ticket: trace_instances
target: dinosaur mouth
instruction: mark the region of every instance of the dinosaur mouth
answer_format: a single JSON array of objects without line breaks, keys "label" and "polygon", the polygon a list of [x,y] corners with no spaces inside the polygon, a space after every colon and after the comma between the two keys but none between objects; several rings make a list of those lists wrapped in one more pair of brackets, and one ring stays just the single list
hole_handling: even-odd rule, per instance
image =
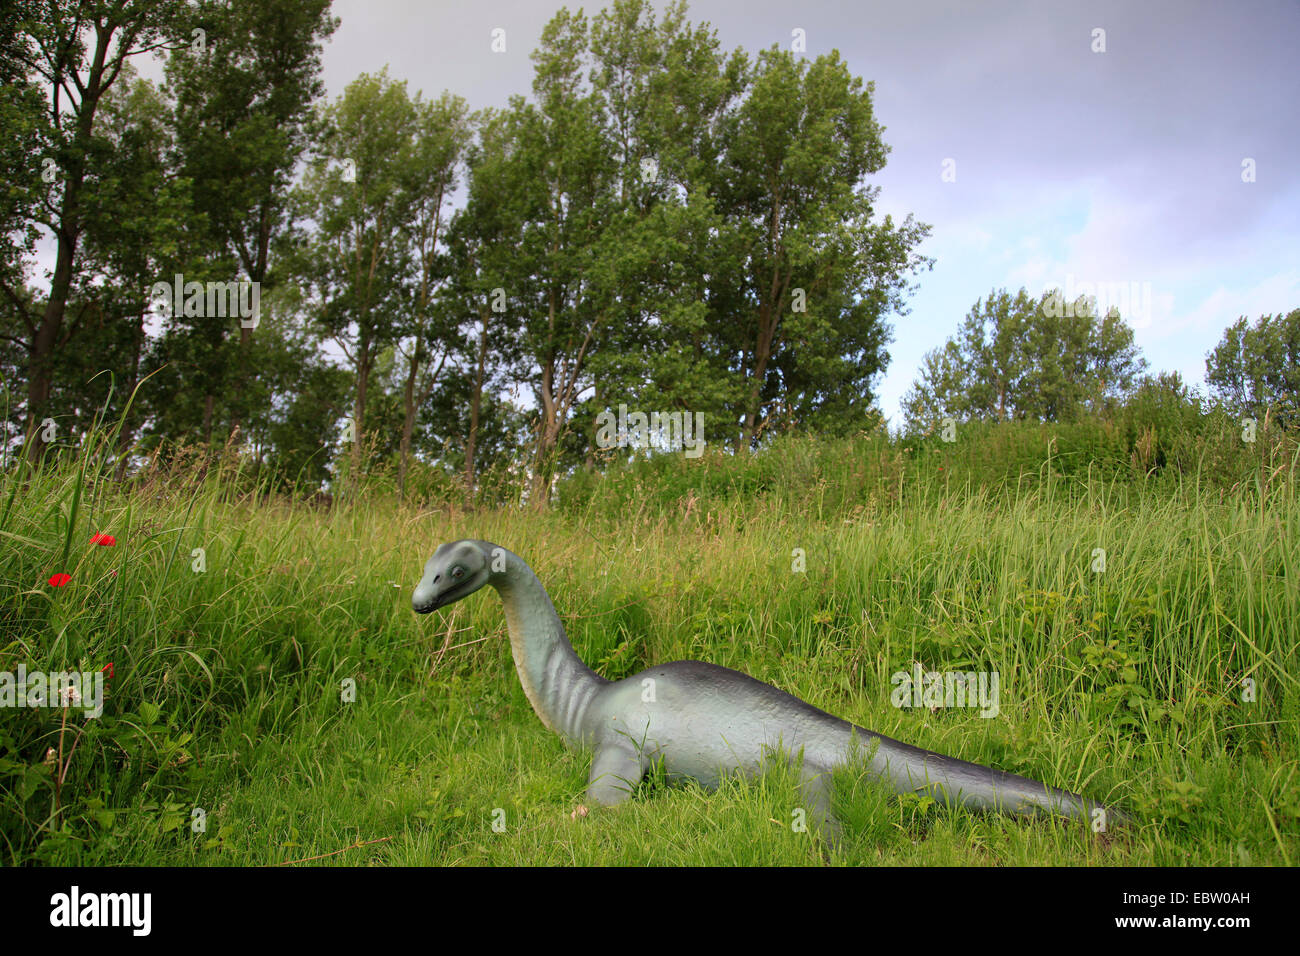
[{"label": "dinosaur mouth", "polygon": [[447,595],[439,595],[430,601],[422,605],[413,605],[413,610],[419,614],[428,614],[449,602]]},{"label": "dinosaur mouth", "polygon": [[465,585],[461,584],[436,595],[431,599],[419,605],[413,604],[413,610],[420,614],[426,614],[459,600],[466,593]]}]

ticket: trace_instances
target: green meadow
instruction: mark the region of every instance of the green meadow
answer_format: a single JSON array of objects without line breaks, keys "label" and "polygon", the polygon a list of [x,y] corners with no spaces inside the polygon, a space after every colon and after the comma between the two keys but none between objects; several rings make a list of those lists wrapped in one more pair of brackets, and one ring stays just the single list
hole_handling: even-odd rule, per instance
[{"label": "green meadow", "polygon": [[[110,434],[35,469],[11,462],[0,479],[0,671],[104,671],[103,715],[90,719],[76,706],[0,707],[0,857],[6,864],[95,865],[1289,865],[1300,859],[1299,516],[1295,441],[1271,435],[1234,452],[1229,434],[1186,467],[1155,469],[1110,451],[1096,428],[968,425],[955,442],[896,440],[877,430],[844,440],[782,439],[755,456],[668,457],[568,478],[548,509],[404,502],[376,486],[321,508],[270,495],[230,457],[146,470],[122,485],[113,480]],[[583,795],[591,754],[567,751],[530,710],[515,673],[500,602],[490,588],[431,616],[414,615],[409,601],[425,560],[443,541],[481,537],[520,553],[545,583],[581,658],[611,680],[667,660],[701,659],[744,671],[832,713],[905,742],[1045,781],[1124,808],[1136,822],[1099,833],[1086,825],[948,810],[914,794],[899,798],[852,769],[836,776],[844,842],[830,847],[814,826],[799,827],[797,775],[784,766],[711,792],[649,778],[625,806],[587,809]],[[891,676],[919,665],[926,671],[988,671],[1001,677],[997,716],[969,708],[894,707]]]}]

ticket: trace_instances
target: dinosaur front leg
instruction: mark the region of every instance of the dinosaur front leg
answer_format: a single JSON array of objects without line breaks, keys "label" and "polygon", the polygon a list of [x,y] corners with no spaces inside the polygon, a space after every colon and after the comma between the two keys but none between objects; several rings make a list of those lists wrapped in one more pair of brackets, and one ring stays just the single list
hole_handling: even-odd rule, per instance
[{"label": "dinosaur front leg", "polygon": [[839,849],[843,848],[843,834],[841,826],[833,812],[833,776],[829,769],[813,765],[805,761],[800,766],[800,791],[810,815],[831,848]]},{"label": "dinosaur front leg", "polygon": [[599,805],[615,805],[627,800],[643,776],[645,769],[640,753],[628,741],[620,740],[600,744],[596,750],[589,775],[587,793],[588,799]]}]

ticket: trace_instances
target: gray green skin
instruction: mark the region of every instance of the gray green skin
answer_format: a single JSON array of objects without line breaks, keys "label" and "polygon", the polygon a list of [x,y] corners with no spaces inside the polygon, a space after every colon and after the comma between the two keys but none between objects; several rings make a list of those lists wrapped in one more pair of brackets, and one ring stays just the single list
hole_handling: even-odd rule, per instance
[{"label": "gray green skin", "polygon": [[727,774],[757,775],[770,754],[803,755],[798,765],[808,808],[835,838],[839,831],[830,810],[831,769],[854,762],[902,793],[929,794],[942,804],[1015,813],[1052,813],[1089,820],[1102,810],[1104,825],[1128,821],[1121,812],[1036,781],[914,747],[850,723],[743,673],[705,662],[681,661],[656,666],[614,683],[590,670],[574,651],[545,588],[525,562],[515,554],[488,542],[468,539],[442,545],[428,561],[412,599],[414,611],[424,614],[454,603],[490,583],[503,599],[515,665],[526,696],[544,725],[574,747],[594,750],[586,795],[593,804],[614,805],[626,800],[649,769],[661,762],[667,780],[690,778],[711,789]]}]

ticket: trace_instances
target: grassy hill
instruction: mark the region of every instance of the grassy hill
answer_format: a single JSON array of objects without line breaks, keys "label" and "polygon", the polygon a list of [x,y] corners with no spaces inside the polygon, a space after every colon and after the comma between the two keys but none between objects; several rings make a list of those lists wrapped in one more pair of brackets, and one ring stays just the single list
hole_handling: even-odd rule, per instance
[{"label": "grassy hill", "polygon": [[[398,503],[379,493],[324,509],[263,497],[233,462],[142,477],[120,489],[92,436],[80,454],[34,474],[14,465],[0,479],[0,671],[105,671],[103,716],[88,720],[78,707],[0,707],[0,859],[9,864],[599,864],[1288,865],[1300,858],[1300,519],[1294,438],[1267,431],[1245,445],[1230,424],[1188,438],[1086,422],[1073,426],[963,426],[958,441],[892,439],[879,431],[844,440],[785,439],[756,456],[668,457],[570,477],[549,511]],[[548,588],[579,655],[607,678],[624,678],[651,664],[692,657],[742,670],[851,721],[912,744],[1015,772],[1127,808],[1136,826],[1099,835],[1082,826],[949,811],[917,797],[897,798],[851,770],[838,775],[845,843],[836,851],[799,826],[797,777],[786,768],[712,792],[650,780],[627,806],[581,812],[590,754],[569,753],[529,709],[513,667],[500,603],[490,590],[424,618],[411,613],[410,595],[425,560],[443,541],[485,537],[524,556]],[[891,676],[919,665],[926,671],[997,671],[1001,685],[997,717],[968,708],[893,707]]]}]

